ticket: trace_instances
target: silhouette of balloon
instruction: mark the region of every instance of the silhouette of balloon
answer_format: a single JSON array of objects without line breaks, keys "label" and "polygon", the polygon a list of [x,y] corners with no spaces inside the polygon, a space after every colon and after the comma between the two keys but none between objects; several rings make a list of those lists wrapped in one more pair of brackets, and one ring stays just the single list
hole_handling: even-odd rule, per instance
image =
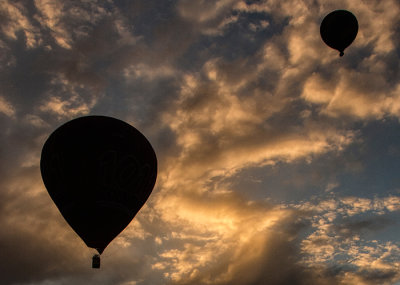
[{"label": "silhouette of balloon", "polygon": [[[157,160],[154,150],[148,141],[137,129],[122,121],[114,118],[102,116],[86,116],[69,121],[54,131],[44,144],[41,155],[40,167],[43,181],[50,196],[67,222],[88,246],[95,249],[101,254],[107,246],[131,221],[144,204],[151,193],[155,183],[157,174]],[[100,260],[94,257],[93,262],[99,265]]]},{"label": "silhouette of balloon", "polygon": [[320,27],[320,33],[323,40],[326,44],[332,48],[337,50],[340,52],[340,56],[344,56],[344,49],[348,47],[352,43],[356,37],[358,30],[358,23],[356,18],[351,12],[344,10],[335,10],[327,15],[323,20]]}]

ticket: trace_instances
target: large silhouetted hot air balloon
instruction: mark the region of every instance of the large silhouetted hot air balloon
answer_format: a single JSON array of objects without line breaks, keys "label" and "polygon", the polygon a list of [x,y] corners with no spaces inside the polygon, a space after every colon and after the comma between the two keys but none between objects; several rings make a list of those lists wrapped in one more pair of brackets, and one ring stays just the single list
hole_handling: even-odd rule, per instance
[{"label": "large silhouetted hot air balloon", "polygon": [[[51,197],[65,219],[72,228],[82,239],[88,247],[94,248],[101,254],[110,242],[127,226],[144,204],[151,193],[155,183],[157,174],[157,161],[155,153],[150,143],[139,131],[130,125],[120,120],[103,116],[86,116],[69,121],[54,131],[49,137],[45,143],[42,150],[40,165],[43,181]],[[99,268],[99,256],[95,255],[93,259],[93,268]]]},{"label": "large silhouetted hot air balloon", "polygon": [[344,10],[337,10],[328,14],[323,20],[320,27],[320,33],[323,40],[326,44],[332,48],[337,50],[340,52],[340,56],[344,56],[344,49],[348,47],[352,43],[356,37],[358,30],[358,23],[356,18],[351,12]]}]

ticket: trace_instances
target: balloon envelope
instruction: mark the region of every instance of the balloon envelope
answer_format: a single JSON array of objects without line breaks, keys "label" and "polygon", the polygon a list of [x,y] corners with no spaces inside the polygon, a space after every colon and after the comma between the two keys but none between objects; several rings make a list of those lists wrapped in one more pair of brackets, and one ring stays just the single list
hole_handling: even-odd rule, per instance
[{"label": "balloon envelope", "polygon": [[97,249],[100,254],[115,237],[127,226],[147,200],[155,184],[157,173],[157,160],[154,150],[146,138],[136,129],[130,125],[120,120],[103,116],[86,116],[69,121],[54,131],[49,137],[45,143],[42,150],[40,165],[43,181],[49,194],[67,222],[89,247]]},{"label": "balloon envelope", "polygon": [[348,47],[354,40],[358,32],[358,23],[356,18],[351,12],[344,10],[337,10],[328,14],[323,20],[320,27],[320,33],[323,40],[327,45],[336,50],[340,51],[340,56],[343,56],[344,52],[344,49]]}]

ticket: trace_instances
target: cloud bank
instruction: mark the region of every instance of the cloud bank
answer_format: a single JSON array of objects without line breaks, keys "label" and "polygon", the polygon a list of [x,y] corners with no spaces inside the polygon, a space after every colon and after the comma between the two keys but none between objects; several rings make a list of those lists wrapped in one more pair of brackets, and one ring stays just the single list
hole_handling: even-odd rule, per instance
[{"label": "cloud bank", "polygon": [[[390,130],[398,128],[400,100],[398,26],[399,3],[395,1],[242,1],[238,0],[200,1],[4,1],[0,3],[0,123],[3,131],[0,137],[0,212],[1,284],[177,284],[392,284],[399,280],[398,238],[389,230],[395,227],[400,205],[398,191],[400,185],[395,172],[399,150]],[[66,224],[48,196],[40,178],[39,161],[41,148],[48,135],[62,123],[79,116],[97,114],[113,116],[131,123],[147,136],[155,148],[159,162],[159,174],[156,187],[148,202],[129,226],[104,252],[102,270],[94,272],[89,263],[92,254]],[[319,36],[319,25],[324,16],[334,9],[348,9],[357,16],[360,26],[358,37],[342,58],[323,44]],[[271,199],[285,190],[294,198],[301,192],[304,199]],[[361,183],[371,177],[371,172],[383,184]],[[283,174],[297,167],[301,176]]]}]

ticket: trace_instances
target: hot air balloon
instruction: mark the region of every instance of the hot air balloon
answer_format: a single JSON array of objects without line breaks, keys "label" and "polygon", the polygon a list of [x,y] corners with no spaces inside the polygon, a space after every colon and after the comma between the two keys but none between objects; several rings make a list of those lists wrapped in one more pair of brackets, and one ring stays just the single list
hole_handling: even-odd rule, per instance
[{"label": "hot air balloon", "polygon": [[44,144],[41,155],[40,167],[43,181],[50,196],[67,222],[86,244],[88,247],[96,249],[99,254],[93,257],[92,268],[100,268],[100,256],[109,243],[128,225],[147,200],[155,184],[157,173],[157,160],[154,150],[144,135],[132,126],[120,120],[104,116],[85,116],[70,121],[61,126],[52,133]]},{"label": "hot air balloon", "polygon": [[345,55],[344,54],[344,49],[348,47],[352,43],[356,37],[358,30],[358,23],[356,18],[351,12],[344,10],[335,10],[327,15],[323,20],[320,27],[320,33],[323,40],[328,46],[339,51],[341,56]]}]

